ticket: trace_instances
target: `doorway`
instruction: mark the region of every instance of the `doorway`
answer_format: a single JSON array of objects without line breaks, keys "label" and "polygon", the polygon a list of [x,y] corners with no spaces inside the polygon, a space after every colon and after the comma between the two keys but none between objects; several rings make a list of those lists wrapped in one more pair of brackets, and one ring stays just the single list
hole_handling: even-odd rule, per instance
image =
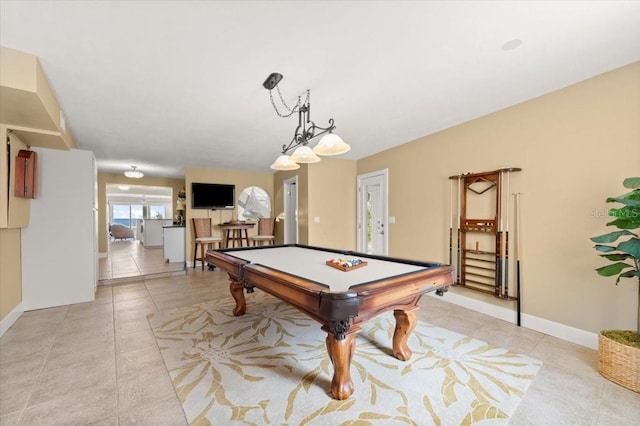
[{"label": "doorway", "polygon": [[285,216],[284,225],[284,244],[296,244],[298,241],[298,204],[297,197],[298,199],[297,184],[297,176],[287,179],[283,182],[284,204],[284,212]]},{"label": "doorway", "polygon": [[388,255],[388,169],[381,170],[357,176],[357,251],[378,255]]},{"label": "doorway", "polygon": [[[106,205],[108,257],[99,259],[99,280],[104,283],[115,282],[126,282],[127,278],[138,278],[144,276],[171,273],[184,270],[184,262],[166,263],[162,244],[163,232],[162,226],[172,224],[173,208],[173,188],[141,185],[106,184]],[[119,226],[118,233],[114,230]]]}]

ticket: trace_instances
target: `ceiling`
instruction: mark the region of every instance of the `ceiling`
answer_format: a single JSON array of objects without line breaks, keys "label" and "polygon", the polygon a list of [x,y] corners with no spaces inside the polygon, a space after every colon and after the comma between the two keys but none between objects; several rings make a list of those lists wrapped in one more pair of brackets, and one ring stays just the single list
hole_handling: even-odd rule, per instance
[{"label": "ceiling", "polygon": [[[310,1],[306,2],[254,1],[127,1],[0,1],[0,45],[37,55],[70,125],[78,148],[94,151],[100,172],[120,173],[136,164],[147,176],[183,177],[185,167],[223,168],[265,172],[292,136],[298,117],[278,118],[261,83],[272,71],[285,75],[279,86],[287,102],[292,104],[310,88],[314,122],[324,128],[333,117],[338,134],[353,148],[340,158],[358,159],[567,86],[640,59],[640,1],[467,2],[415,1]],[[511,40],[523,41],[515,50],[506,47]]]}]

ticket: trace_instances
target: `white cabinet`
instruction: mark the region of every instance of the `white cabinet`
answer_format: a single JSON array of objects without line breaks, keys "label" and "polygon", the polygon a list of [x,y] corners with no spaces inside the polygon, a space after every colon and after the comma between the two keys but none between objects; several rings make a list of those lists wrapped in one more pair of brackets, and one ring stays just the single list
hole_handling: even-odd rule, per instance
[{"label": "white cabinet", "polygon": [[138,238],[144,246],[148,248],[153,247],[161,247],[163,244],[163,226],[167,225],[171,225],[172,221],[169,219],[145,219],[141,221],[141,233],[138,234]]},{"label": "white cabinet", "polygon": [[29,225],[22,229],[21,255],[22,259],[22,296],[25,310],[31,310],[90,301],[94,300],[98,276],[97,247],[97,219],[96,190],[97,178],[95,160],[92,152],[80,150],[67,151],[42,148],[32,148],[38,153],[39,161],[38,197],[31,201]]},{"label": "white cabinet", "polygon": [[168,260],[169,263],[180,262],[185,262],[185,226],[172,226],[163,226],[163,251],[164,259]]}]

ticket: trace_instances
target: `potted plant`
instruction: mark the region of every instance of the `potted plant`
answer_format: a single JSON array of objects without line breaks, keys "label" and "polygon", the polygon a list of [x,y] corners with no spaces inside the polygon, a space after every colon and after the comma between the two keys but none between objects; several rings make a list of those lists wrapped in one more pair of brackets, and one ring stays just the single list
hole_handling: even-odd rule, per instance
[{"label": "potted plant", "polygon": [[631,177],[624,180],[623,186],[631,191],[621,196],[607,198],[606,202],[622,203],[624,207],[610,209],[609,215],[616,218],[606,226],[615,226],[618,230],[599,236],[590,239],[596,243],[595,249],[600,252],[600,256],[613,262],[596,270],[599,275],[608,277],[617,276],[616,285],[624,278],[638,281],[638,302],[637,325],[636,330],[602,330],[599,337],[599,370],[602,375],[612,381],[640,393],[640,239],[637,230],[640,230],[640,177]]}]

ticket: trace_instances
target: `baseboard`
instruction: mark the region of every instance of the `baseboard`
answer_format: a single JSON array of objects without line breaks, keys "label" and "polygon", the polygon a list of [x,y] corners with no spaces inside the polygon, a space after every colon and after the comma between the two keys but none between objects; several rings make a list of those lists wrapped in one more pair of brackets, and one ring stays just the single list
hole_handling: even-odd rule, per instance
[{"label": "baseboard", "polygon": [[23,303],[21,301],[15,308],[0,321],[0,337],[12,326],[23,313],[24,311]]},{"label": "baseboard", "polygon": [[104,258],[108,258],[108,252],[99,252],[98,254],[98,258],[100,259]]},{"label": "baseboard", "polygon": [[[524,313],[521,313],[521,326],[589,348],[594,349],[598,349],[598,334],[573,327]],[[449,291],[445,295],[443,300],[450,303],[506,321],[517,324],[516,312],[517,311],[499,306]]]},{"label": "baseboard", "polygon": [[564,324],[558,323],[542,318],[526,314],[522,314],[522,322],[527,328],[547,334],[588,348],[598,350],[598,334],[569,326]]}]

